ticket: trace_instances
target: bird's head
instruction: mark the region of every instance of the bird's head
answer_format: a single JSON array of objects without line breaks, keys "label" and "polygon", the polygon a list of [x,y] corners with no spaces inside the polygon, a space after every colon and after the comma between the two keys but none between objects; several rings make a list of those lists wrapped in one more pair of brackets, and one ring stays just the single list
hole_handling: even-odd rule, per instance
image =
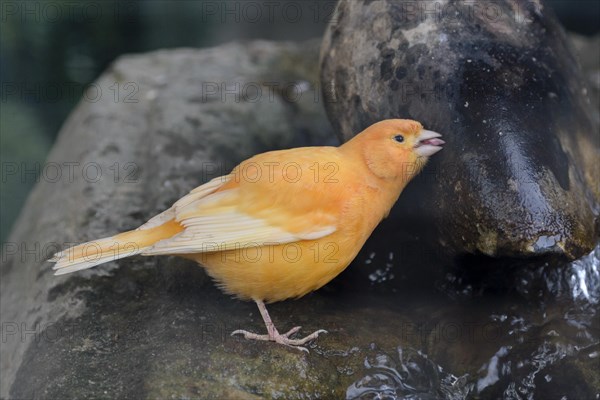
[{"label": "bird's head", "polygon": [[440,134],[432,131],[424,130],[420,123],[412,120],[391,119],[381,121],[372,125],[360,133],[347,143],[348,147],[353,148],[357,151],[361,152],[367,165],[372,172],[380,178],[389,179],[401,178],[410,180],[423,168],[429,157],[441,150],[444,143]]}]

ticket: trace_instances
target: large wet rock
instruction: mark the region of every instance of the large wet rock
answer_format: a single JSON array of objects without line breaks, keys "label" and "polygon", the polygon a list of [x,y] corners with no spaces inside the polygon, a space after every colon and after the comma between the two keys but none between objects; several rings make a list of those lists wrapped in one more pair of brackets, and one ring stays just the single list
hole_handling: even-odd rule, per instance
[{"label": "large wet rock", "polygon": [[[411,264],[396,246],[374,254],[367,252],[330,285],[297,301],[280,302],[269,307],[274,321],[283,330],[299,323],[306,333],[323,327],[330,331],[310,346],[310,355],[270,343],[249,342],[228,335],[238,327],[262,332],[264,325],[254,304],[237,301],[222,294],[197,264],[175,257],[129,258],[70,275],[55,277],[46,259],[57,249],[135,227],[196,186],[253,153],[275,148],[335,142],[320,101],[315,101],[318,43],[290,44],[254,42],[203,50],[172,50],[120,58],[96,83],[104,95],[89,93],[64,126],[39,184],[34,189],[3,252],[0,287],[2,326],[0,397],[10,399],[131,398],[249,399],[258,398],[368,398],[388,396],[450,399],[516,390],[520,393],[561,393],[592,397],[600,388],[589,367],[598,356],[599,321],[596,315],[600,292],[600,252],[566,268],[517,269],[482,277],[461,269],[436,276],[423,268],[424,262]],[[248,88],[246,98],[230,93],[224,102],[213,86],[224,82],[230,90],[236,81]],[[271,98],[266,88],[259,100],[249,90],[254,82],[280,85]],[[306,91],[299,99],[291,83]],[[125,91],[115,99],[115,84]],[[60,166],[62,178],[56,179],[56,166]],[[408,243],[419,252],[413,238]],[[387,234],[378,230],[376,240]]]},{"label": "large wet rock", "polygon": [[413,2],[355,0],[339,2],[336,15],[325,36],[321,51],[323,84],[328,114],[335,128],[347,139],[371,123],[386,118],[406,117],[421,121],[425,127],[442,133],[448,144],[402,196],[386,226],[392,238],[415,235],[433,251],[441,246],[457,255],[476,254],[497,257],[536,257],[545,261],[556,256],[574,259],[590,251],[597,240],[600,193],[600,135],[598,120],[594,118],[584,79],[564,34],[550,10],[538,1],[463,2],[454,0]]}]

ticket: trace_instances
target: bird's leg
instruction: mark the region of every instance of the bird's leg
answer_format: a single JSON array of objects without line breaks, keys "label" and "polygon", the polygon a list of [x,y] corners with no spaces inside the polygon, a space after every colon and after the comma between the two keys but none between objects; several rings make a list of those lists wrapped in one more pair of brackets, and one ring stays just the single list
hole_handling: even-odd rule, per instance
[{"label": "bird's leg", "polygon": [[243,330],[236,330],[230,335],[241,334],[247,339],[269,341],[274,341],[277,343],[296,348],[303,351],[308,351],[307,349],[301,346],[306,343],[317,338],[319,334],[328,332],[321,329],[301,339],[290,339],[289,337],[299,331],[301,328],[300,326],[294,327],[284,334],[280,334],[273,323],[263,301],[259,300],[255,300],[267,328],[268,334],[261,335]]}]

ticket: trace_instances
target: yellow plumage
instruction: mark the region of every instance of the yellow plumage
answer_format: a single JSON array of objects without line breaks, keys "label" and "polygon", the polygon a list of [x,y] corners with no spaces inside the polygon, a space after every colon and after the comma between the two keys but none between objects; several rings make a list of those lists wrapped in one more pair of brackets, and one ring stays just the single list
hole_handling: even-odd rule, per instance
[{"label": "yellow plumage", "polygon": [[[374,125],[340,147],[309,147],[269,152],[257,155],[241,163],[228,175],[217,178],[195,189],[168,209],[135,230],[68,249],[54,256],[56,274],[68,273],[134,254],[149,255],[174,254],[198,261],[225,291],[240,298],[257,302],[269,329],[268,339],[295,345],[306,341],[294,341],[274,330],[262,301],[272,302],[300,296],[324,286],[348,266],[377,225],[388,213],[409,180],[420,171],[429,156],[437,151],[443,143],[434,132],[424,131],[419,123],[407,120],[388,120]],[[262,339],[266,337],[242,331],[247,338]]]}]

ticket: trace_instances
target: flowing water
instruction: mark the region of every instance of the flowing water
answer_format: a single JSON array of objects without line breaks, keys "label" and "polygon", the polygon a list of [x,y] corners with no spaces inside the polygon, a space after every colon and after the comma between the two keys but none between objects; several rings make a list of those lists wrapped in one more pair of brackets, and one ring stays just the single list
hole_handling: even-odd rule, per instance
[{"label": "flowing water", "polygon": [[[552,267],[545,265],[534,268],[518,268],[500,275],[494,274],[475,280],[462,273],[449,273],[437,282],[437,288],[444,296],[425,306],[419,306],[419,299],[412,305],[420,310],[422,324],[417,332],[427,332],[427,339],[418,347],[406,346],[406,341],[392,350],[380,350],[375,343],[368,349],[364,349],[364,367],[346,393],[347,399],[442,399],[449,400],[490,398],[511,399],[568,399],[579,400],[600,398],[600,324],[598,316],[600,296],[600,245],[588,256],[566,265]],[[386,275],[384,268],[370,278],[377,280]],[[419,321],[418,315],[413,321]]]}]

